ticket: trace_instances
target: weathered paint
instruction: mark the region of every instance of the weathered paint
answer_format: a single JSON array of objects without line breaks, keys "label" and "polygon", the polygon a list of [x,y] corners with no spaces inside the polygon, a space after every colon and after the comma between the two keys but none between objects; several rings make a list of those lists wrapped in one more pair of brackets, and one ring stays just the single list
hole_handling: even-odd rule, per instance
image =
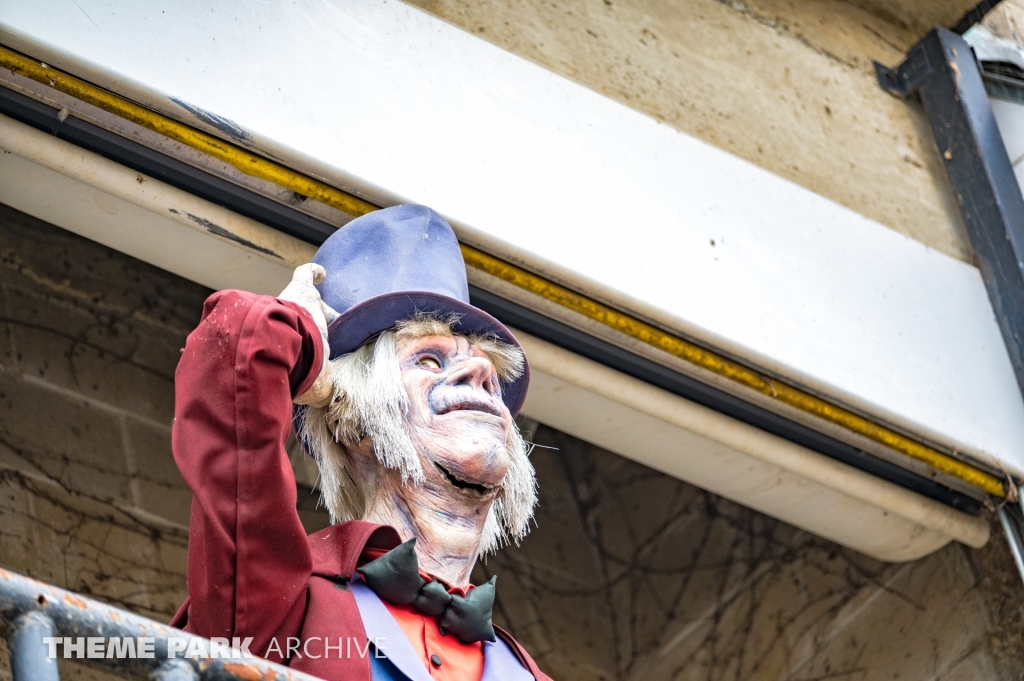
[{"label": "weathered paint", "polygon": [[302,195],[324,203],[353,215],[360,215],[377,208],[371,204],[317,180],[294,172],[279,164],[249,152],[218,138],[180,123],[50,67],[0,47],[0,66],[122,117],[134,123],[194,148],[231,165],[247,174],[276,183]]},{"label": "weathered paint", "polygon": [[997,496],[1005,496],[1002,483],[991,475],[887,428],[779,380],[760,373],[712,351],[708,350],[557,284],[543,279],[463,244],[463,255],[468,265],[533,293],[616,330],[754,391],[884,445]]},{"label": "weathered paint", "polygon": [[[8,572],[3,575],[6,581],[0,585],[0,623],[7,628],[14,628],[21,617],[28,615],[45,618],[52,624],[54,635],[65,637],[101,636],[105,638],[132,638],[143,636],[154,638],[154,658],[71,658],[82,663],[125,678],[144,679],[164,668],[167,660],[167,639],[170,634],[189,640],[201,637],[167,627],[157,622],[37,581],[15,573]],[[219,658],[175,659],[193,669],[199,678],[208,681],[231,679],[273,681],[320,681],[313,677],[255,657],[243,663],[233,662]]]},{"label": "weathered paint", "polygon": [[[183,213],[187,218],[204,228],[209,232],[217,236],[231,240],[255,251],[269,255],[278,258],[282,257],[272,250],[237,235],[205,218],[189,213]],[[181,214],[177,209],[169,209],[169,212],[176,214]]]}]

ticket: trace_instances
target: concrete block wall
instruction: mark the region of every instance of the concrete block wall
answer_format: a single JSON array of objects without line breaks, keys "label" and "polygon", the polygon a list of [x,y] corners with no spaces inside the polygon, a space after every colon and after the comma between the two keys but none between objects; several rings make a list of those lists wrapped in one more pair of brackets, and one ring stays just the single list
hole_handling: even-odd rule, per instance
[{"label": "concrete block wall", "polygon": [[542,487],[535,530],[518,549],[505,549],[478,566],[476,581],[498,574],[496,618],[535,654],[540,665],[556,679],[653,679],[703,681],[921,680],[948,681],[1024,679],[1024,590],[998,526],[989,544],[978,552],[954,543],[921,560],[903,564],[881,563],[541,425],[531,439],[540,446],[531,454]]},{"label": "concrete block wall", "polygon": [[[166,622],[184,599],[188,512],[191,497],[170,456],[170,427],[173,416],[173,374],[184,339],[197,320],[207,290],[13,210],[0,205],[0,565]],[[102,677],[75,665],[62,665],[63,674],[76,678]],[[5,652],[0,661],[0,677],[10,675]]]},{"label": "concrete block wall", "polygon": [[5,531],[2,541],[4,565],[58,585],[92,594],[156,617],[172,613],[183,596],[184,557],[190,495],[170,456],[170,428],[173,417],[173,374],[184,339],[196,321],[207,290],[6,207],[0,206],[0,467],[5,493],[0,499]]},{"label": "concrete block wall", "polygon": [[[1023,673],[1024,591],[996,526],[989,546],[977,552],[954,545],[918,562],[901,565],[879,563],[550,429],[526,423],[539,447],[533,453],[541,490],[536,530],[519,546],[504,549],[478,567],[477,578],[500,575],[495,619],[514,631],[555,679],[765,679],[1019,679]],[[173,374],[184,339],[197,321],[208,290],[0,205],[0,565],[161,620],[168,619],[184,598],[189,495],[171,459],[168,433],[173,413]],[[312,492],[316,471],[293,445],[292,457],[300,484],[300,512],[309,531],[327,524]],[[62,662],[63,678],[97,681],[104,675]],[[9,678],[6,650],[0,643],[0,680]]]}]

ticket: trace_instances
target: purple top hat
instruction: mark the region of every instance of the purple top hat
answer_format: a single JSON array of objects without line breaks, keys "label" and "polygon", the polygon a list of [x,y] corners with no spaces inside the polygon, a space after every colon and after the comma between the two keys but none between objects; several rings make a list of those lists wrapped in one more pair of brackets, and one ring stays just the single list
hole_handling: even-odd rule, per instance
[{"label": "purple top hat", "polygon": [[[521,347],[511,332],[495,318],[470,304],[465,266],[455,234],[447,222],[433,210],[420,205],[401,205],[376,211],[355,219],[329,237],[318,250],[312,261],[326,268],[327,278],[317,287],[325,303],[340,314],[328,328],[331,359],[352,352],[369,340],[418,313],[456,313],[460,318],[453,328],[461,334],[489,334],[517,347]],[[514,417],[525,399],[529,378],[529,366],[524,364],[524,375],[510,384],[502,384],[502,399]]]}]

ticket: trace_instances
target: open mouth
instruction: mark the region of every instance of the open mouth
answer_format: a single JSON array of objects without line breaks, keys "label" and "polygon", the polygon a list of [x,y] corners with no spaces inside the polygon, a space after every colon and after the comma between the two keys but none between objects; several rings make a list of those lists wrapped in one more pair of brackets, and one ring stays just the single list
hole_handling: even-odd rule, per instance
[{"label": "open mouth", "polygon": [[436,412],[441,415],[457,411],[477,411],[500,417],[502,416],[501,410],[490,400],[469,396],[460,396],[454,399],[445,399]]},{"label": "open mouth", "polygon": [[492,489],[482,484],[468,482],[457,477],[443,466],[437,462],[433,462],[438,469],[443,474],[450,484],[457,488],[472,491],[483,495]]}]

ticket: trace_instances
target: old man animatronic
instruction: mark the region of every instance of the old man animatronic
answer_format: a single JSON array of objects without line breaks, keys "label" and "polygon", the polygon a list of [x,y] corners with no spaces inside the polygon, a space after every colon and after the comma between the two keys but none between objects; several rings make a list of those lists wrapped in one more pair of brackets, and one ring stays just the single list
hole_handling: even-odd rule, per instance
[{"label": "old man animatronic", "polygon": [[[517,340],[500,322],[469,304],[464,264],[452,229],[438,214],[421,206],[397,206],[358,218],[330,237],[278,298],[225,290],[208,298],[199,327],[189,336],[176,376],[175,458],[194,495],[188,559],[188,599],[171,623],[206,637],[252,637],[250,651],[331,681],[395,679],[461,681],[546,679],[520,645],[489,621],[495,583],[471,587],[470,573],[478,557],[526,534],[536,500],[534,473],[513,420],[527,393],[528,369]],[[296,486],[284,445],[294,422],[299,440],[320,465],[320,488],[335,525],[307,537],[296,513]]]}]

